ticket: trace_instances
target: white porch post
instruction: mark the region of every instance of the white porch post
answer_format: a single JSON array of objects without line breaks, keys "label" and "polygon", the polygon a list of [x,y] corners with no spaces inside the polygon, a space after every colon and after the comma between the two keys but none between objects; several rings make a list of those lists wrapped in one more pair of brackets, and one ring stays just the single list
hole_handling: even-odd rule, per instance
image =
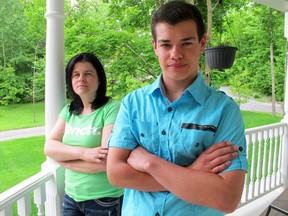
[{"label": "white porch post", "polygon": [[[288,124],[288,62],[287,62],[286,63],[285,79],[285,83],[284,98],[284,112],[285,114],[284,119]],[[284,35],[288,42],[288,12],[285,12],[285,18]],[[286,62],[287,60],[288,54],[287,52],[286,55]]]},{"label": "white porch post", "polygon": [[65,17],[64,12],[64,0],[47,0],[47,11],[45,15],[47,20],[46,41],[46,63],[45,86],[45,135],[47,136],[50,132],[54,125],[58,115],[66,100],[65,88],[64,57],[64,21]]},{"label": "white porch post", "polygon": [[[46,60],[45,83],[45,136],[47,138],[57,119],[59,113],[66,102],[66,93],[64,63],[64,21],[65,17],[64,12],[64,0],[46,0],[46,12],[45,16],[47,21],[46,34]],[[42,163],[42,170],[51,170],[54,174],[54,178],[46,183],[46,199],[45,208],[47,216],[57,216],[61,215],[64,190],[64,169],[51,159],[47,158],[46,162]]]},{"label": "white porch post", "polygon": [[[282,162],[283,166],[282,171],[283,175],[284,187],[287,188],[288,186],[288,135],[286,130],[285,142],[284,140],[283,151]],[[286,63],[285,76],[285,81],[284,100],[284,111],[285,115],[283,121],[287,123],[288,125],[288,62],[287,62]],[[284,35],[287,40],[288,40],[288,12],[285,12],[285,18]],[[288,53],[286,53],[286,62],[287,60],[288,58]]]}]

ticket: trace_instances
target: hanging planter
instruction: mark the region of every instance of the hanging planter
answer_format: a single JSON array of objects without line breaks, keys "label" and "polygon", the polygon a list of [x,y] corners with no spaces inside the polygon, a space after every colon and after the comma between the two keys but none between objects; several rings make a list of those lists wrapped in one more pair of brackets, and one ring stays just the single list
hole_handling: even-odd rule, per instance
[{"label": "hanging planter", "polygon": [[[220,34],[220,39],[219,43],[220,45],[211,47],[210,46],[204,50],[204,53],[206,61],[210,69],[216,69],[221,70],[228,69],[232,67],[235,60],[235,56],[236,54],[237,48],[233,46],[222,45],[227,43],[227,41],[226,40],[223,44],[222,38],[223,28],[222,30],[223,24],[223,16],[224,12],[222,0],[218,1],[221,7],[222,13],[221,12]],[[229,24],[228,20],[227,23],[230,30]],[[232,30],[231,33],[234,40],[233,34]],[[207,44],[210,45],[210,43]]]},{"label": "hanging planter", "polygon": [[237,49],[236,47],[228,46],[219,46],[215,47],[211,47],[207,48],[204,50],[205,58],[210,69],[217,69],[221,70],[228,69],[232,67],[234,62]]}]

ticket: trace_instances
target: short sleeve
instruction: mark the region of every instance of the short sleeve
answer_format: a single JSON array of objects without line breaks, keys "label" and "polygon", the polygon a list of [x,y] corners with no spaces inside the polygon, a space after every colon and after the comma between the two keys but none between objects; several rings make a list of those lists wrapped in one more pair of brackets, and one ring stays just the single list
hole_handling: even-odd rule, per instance
[{"label": "short sleeve", "polygon": [[233,143],[235,145],[239,146],[241,150],[239,150],[238,155],[238,157],[232,160],[232,164],[225,170],[224,171],[226,172],[232,170],[236,170],[238,169],[247,171],[248,169],[248,164],[246,152],[246,146],[245,129],[241,112],[238,105],[233,101],[233,103],[231,103],[223,110],[223,114],[216,134],[215,135],[215,143],[223,141],[229,141]]},{"label": "short sleeve", "polygon": [[116,101],[117,100],[110,99],[106,105],[105,104],[104,111],[104,126],[106,126],[106,125],[114,123],[117,117],[118,112],[120,107],[120,102]]},{"label": "short sleeve", "polygon": [[133,102],[128,99],[129,95],[122,100],[119,112],[117,118],[115,122],[114,127],[109,140],[108,143],[108,147],[115,147],[132,150],[133,149],[138,145],[133,133],[131,129],[130,114],[130,109],[129,105],[133,104]]},{"label": "short sleeve", "polygon": [[71,105],[67,105],[63,107],[59,115],[59,117],[65,121],[67,121],[67,119],[69,112],[69,106]]}]

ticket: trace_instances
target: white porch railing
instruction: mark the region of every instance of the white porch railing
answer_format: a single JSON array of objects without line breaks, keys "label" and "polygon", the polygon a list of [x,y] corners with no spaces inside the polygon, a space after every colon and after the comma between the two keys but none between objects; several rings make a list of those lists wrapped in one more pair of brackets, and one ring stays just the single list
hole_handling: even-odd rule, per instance
[{"label": "white porch railing", "polygon": [[[247,145],[247,153],[249,164],[249,169],[246,175],[245,183],[242,198],[239,208],[244,206],[260,198],[266,194],[280,187],[287,187],[288,180],[287,176],[288,158],[288,127],[285,122],[278,123],[245,130]],[[45,215],[50,216],[60,216],[63,197],[64,181],[64,170],[51,160],[48,159],[42,166],[42,171],[33,176],[10,189],[0,194],[0,216],[8,216],[12,215],[12,204],[17,203],[18,216],[27,216],[31,214],[31,195],[34,191],[34,204],[38,211],[37,215],[40,216],[44,215],[44,203],[45,205]]]},{"label": "white porch railing", "polygon": [[10,189],[0,195],[0,200],[1,204],[0,211],[1,211],[0,215],[12,215],[12,204],[17,200],[18,215],[29,215],[31,211],[31,200],[30,196],[31,192],[34,192],[34,202],[38,209],[38,215],[44,215],[43,206],[44,208],[46,192],[45,191],[45,183],[54,177],[53,176],[52,172],[46,172],[42,171],[29,178]]},{"label": "white porch railing", "polygon": [[15,215],[15,211],[13,215],[12,208],[13,204],[17,204],[17,215],[22,216],[27,216],[31,215],[32,210],[31,205],[31,196],[33,192],[34,198],[34,205],[37,210],[37,216],[45,216],[43,215],[51,216],[60,216],[64,191],[64,169],[57,164],[53,161],[51,161],[48,157],[47,161],[42,164],[42,171],[27,179],[13,187],[0,194],[0,216],[10,216]]},{"label": "white porch railing", "polygon": [[249,203],[282,186],[286,187],[288,181],[287,176],[288,153],[287,150],[288,141],[287,136],[287,124],[283,122],[278,123],[249,129],[248,128],[245,132],[247,144],[247,154],[249,166],[248,172],[246,175],[244,188],[240,205],[241,206]]}]

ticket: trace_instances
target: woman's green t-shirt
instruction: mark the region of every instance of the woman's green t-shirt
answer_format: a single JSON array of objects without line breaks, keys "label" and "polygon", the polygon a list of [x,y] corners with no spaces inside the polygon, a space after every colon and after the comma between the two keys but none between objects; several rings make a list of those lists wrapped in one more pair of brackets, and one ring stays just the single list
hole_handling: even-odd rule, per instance
[{"label": "woman's green t-shirt", "polygon": [[[65,131],[62,142],[68,145],[75,146],[80,146],[90,148],[99,147],[101,143],[102,130],[104,126],[115,122],[120,105],[118,101],[110,99],[106,104],[88,115],[77,115],[69,113],[69,105],[65,106],[60,113],[60,117],[66,122]],[[73,199],[78,202],[108,197],[120,197],[123,193],[123,189],[112,186],[108,180],[106,172],[101,172],[93,174],[74,171],[66,168],[65,173],[65,192]]]}]

